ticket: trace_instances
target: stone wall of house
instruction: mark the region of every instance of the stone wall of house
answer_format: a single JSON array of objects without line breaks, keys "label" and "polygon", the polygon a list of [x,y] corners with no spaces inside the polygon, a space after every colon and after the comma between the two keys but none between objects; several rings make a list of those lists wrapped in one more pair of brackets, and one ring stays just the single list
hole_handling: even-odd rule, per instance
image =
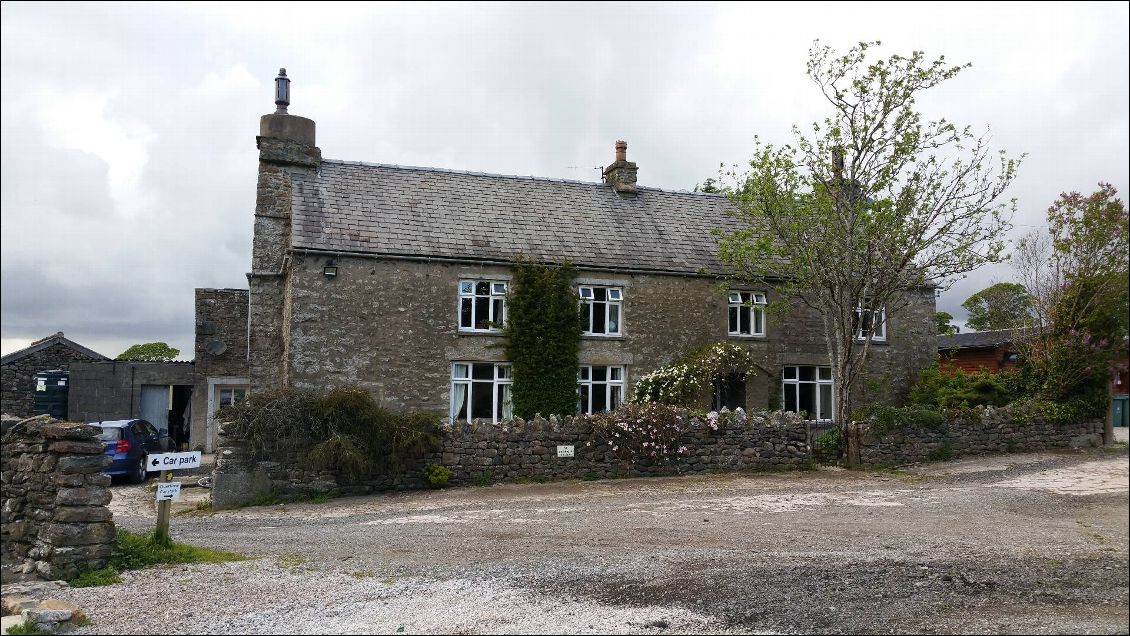
[{"label": "stone wall of house", "polygon": [[[248,323],[249,289],[221,289],[199,288],[195,290],[195,329],[194,360],[195,386],[192,398],[191,438],[193,447],[202,446],[207,452],[212,450],[214,431],[209,431],[209,379],[248,379]],[[219,341],[225,344],[222,354],[211,353],[207,349],[208,342]]]},{"label": "stone wall of house", "polygon": [[73,362],[82,361],[93,361],[97,359],[61,343],[57,343],[51,346],[15,360],[0,367],[0,384],[2,388],[0,395],[0,411],[10,415],[26,417],[33,415],[34,376],[41,371],[59,369],[68,371]]},{"label": "stone wall of house", "polygon": [[0,457],[0,478],[3,502],[0,508],[0,531],[5,561],[12,559],[22,563],[22,572],[35,572],[52,579],[69,579],[84,570],[104,567],[109,561],[116,535],[111,512],[107,506],[111,499],[109,488],[110,478],[101,471],[111,460],[104,453],[97,429],[83,424],[60,422],[45,415],[19,422],[4,436]]},{"label": "stone wall of house", "polygon": [[[328,257],[294,253],[287,274],[285,341],[269,351],[251,350],[253,369],[258,356],[281,355],[287,359],[285,376],[290,386],[318,390],[355,384],[371,392],[383,406],[396,410],[419,409],[448,413],[453,361],[505,362],[504,339],[498,334],[465,333],[458,330],[458,280],[463,279],[510,280],[513,271],[507,266],[383,260],[334,255],[338,275],[329,279],[322,274]],[[740,344],[749,351],[757,370],[747,378],[746,408],[757,410],[779,408],[781,368],[787,365],[828,365],[822,321],[817,313],[799,308],[787,315],[768,315],[765,337],[732,337],[727,335],[728,305],[714,278],[648,274],[619,274],[581,270],[577,283],[623,287],[622,337],[584,336],[578,362],[582,365],[625,365],[627,394],[640,377],[705,344],[724,340]],[[900,400],[919,371],[930,364],[936,353],[933,290],[918,290],[907,308],[888,318],[888,340],[872,345],[869,382],[859,382],[861,396],[871,403]],[[261,328],[252,314],[252,341]],[[776,292],[768,289],[769,303],[780,300]],[[708,394],[697,408],[711,408]]]},{"label": "stone wall of house", "polygon": [[913,424],[879,435],[874,434],[870,424],[860,424],[860,459],[863,464],[895,466],[929,460],[972,455],[1032,451],[1054,448],[1101,446],[1104,423],[1100,420],[1089,420],[1067,424],[1054,423],[1041,416],[1020,416],[1007,409],[986,408],[978,413],[949,420],[937,429]]},{"label": "stone wall of house", "polygon": [[[725,411],[717,422],[682,417],[686,427],[677,444],[686,448],[685,452],[673,454],[668,461],[645,459],[630,461],[595,434],[585,418],[516,419],[499,424],[481,422],[459,423],[446,429],[440,451],[407,461],[400,470],[356,481],[330,471],[315,472],[304,468],[303,450],[277,454],[268,461],[254,461],[242,441],[223,436],[213,483],[213,503],[219,507],[235,505],[265,494],[357,493],[424,488],[429,487],[421,471],[427,464],[438,463],[452,471],[451,486],[483,482],[532,481],[682,474],[735,470],[788,470],[808,467],[811,463],[808,426],[794,413],[746,413],[740,410],[731,414]],[[558,446],[573,446],[574,457],[558,457]]]}]

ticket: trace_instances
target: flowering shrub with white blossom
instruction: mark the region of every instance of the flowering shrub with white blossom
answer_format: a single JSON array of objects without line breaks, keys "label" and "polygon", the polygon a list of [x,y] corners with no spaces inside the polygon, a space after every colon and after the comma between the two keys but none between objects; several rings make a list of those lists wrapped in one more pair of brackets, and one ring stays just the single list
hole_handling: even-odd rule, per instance
[{"label": "flowering shrub with white blossom", "polygon": [[718,342],[699,348],[675,362],[640,378],[634,387],[633,402],[640,404],[655,402],[672,405],[689,406],[700,392],[709,387],[716,377],[730,373],[746,373],[752,368],[752,362],[748,353],[744,348],[730,342]]},{"label": "flowering shrub with white blossom", "polygon": [[589,416],[593,438],[589,443],[607,443],[612,452],[624,462],[633,462],[645,458],[663,462],[675,456],[688,454],[689,448],[680,444],[679,439],[689,426],[673,406],[653,402],[645,404],[625,404],[613,411]]}]

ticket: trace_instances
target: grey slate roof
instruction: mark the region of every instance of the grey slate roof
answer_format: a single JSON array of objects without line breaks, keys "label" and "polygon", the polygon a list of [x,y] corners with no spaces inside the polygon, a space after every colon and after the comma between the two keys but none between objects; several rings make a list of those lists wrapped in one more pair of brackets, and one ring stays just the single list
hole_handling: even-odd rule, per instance
[{"label": "grey slate roof", "polygon": [[606,184],[327,160],[323,160],[317,176],[296,180],[292,238],[294,247],[366,254],[510,261],[519,250],[537,259],[558,262],[567,258],[580,267],[647,270],[693,274],[703,268],[714,273],[723,271],[711,229],[740,227],[725,213],[729,202],[720,195],[668,191],[641,186],[636,197],[618,195]]},{"label": "grey slate roof", "polygon": [[974,348],[988,348],[1011,344],[1019,336],[1023,336],[1026,330],[1022,329],[1006,329],[964,333],[937,336],[938,350],[944,350]]},{"label": "grey slate roof", "polygon": [[109,358],[103,355],[76,343],[69,339],[65,338],[63,332],[57,332],[57,333],[34,342],[28,347],[8,354],[0,358],[0,365],[5,365],[37,352],[48,348],[57,344],[61,344],[84,354],[97,360],[109,360]]}]

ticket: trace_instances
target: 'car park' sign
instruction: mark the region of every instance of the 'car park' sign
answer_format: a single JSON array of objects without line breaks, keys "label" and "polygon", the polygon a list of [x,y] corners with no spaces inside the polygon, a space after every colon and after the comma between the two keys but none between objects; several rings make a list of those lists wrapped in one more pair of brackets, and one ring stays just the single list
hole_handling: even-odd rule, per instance
[{"label": "'car park' sign", "polygon": [[154,472],[172,470],[199,468],[201,465],[202,452],[198,451],[189,452],[169,453],[149,455],[147,462],[147,472]]}]

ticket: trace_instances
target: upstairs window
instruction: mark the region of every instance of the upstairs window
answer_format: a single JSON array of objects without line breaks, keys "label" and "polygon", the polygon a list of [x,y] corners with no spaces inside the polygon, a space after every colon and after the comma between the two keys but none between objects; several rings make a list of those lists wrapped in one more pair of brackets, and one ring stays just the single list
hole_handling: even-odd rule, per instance
[{"label": "upstairs window", "polygon": [[729,296],[729,304],[728,333],[732,336],[765,336],[765,308],[767,303],[766,294],[759,292],[752,292],[730,291]]},{"label": "upstairs window", "polygon": [[474,280],[461,280],[459,284],[459,330],[464,331],[482,331],[487,332],[500,331],[505,321],[505,300],[508,283],[500,281]]},{"label": "upstairs window", "polygon": [[581,366],[578,371],[578,390],[579,396],[578,411],[583,414],[590,414],[611,411],[622,403],[624,392],[624,366]]},{"label": "upstairs window", "polygon": [[870,336],[872,341],[886,341],[886,321],[884,308],[874,309],[867,309],[862,306],[855,308],[856,335],[857,339],[863,340]]},{"label": "upstairs window", "polygon": [[488,420],[495,423],[512,417],[511,385],[512,381],[512,370],[510,364],[505,363],[455,362],[452,367],[451,420],[470,422],[475,419]]},{"label": "upstairs window", "polygon": [[585,324],[583,334],[588,335],[603,335],[612,336],[621,334],[621,324],[623,293],[623,288],[598,286],[580,286],[579,291],[580,300],[587,306],[587,320]]},{"label": "upstairs window", "polygon": [[833,389],[831,368],[823,366],[787,366],[783,368],[782,380],[784,411],[806,413],[807,420],[832,421],[834,412]]}]

